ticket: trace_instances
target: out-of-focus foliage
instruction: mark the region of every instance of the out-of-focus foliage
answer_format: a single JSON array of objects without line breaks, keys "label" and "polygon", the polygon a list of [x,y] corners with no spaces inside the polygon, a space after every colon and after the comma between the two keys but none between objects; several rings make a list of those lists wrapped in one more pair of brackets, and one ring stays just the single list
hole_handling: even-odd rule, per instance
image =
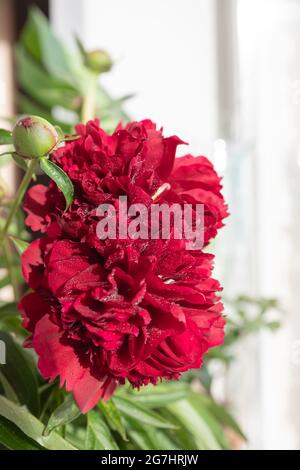
[{"label": "out-of-focus foliage", "polygon": [[229,365],[233,362],[235,357],[234,350],[236,342],[240,341],[252,334],[254,334],[264,329],[271,331],[275,331],[280,327],[281,313],[277,299],[255,298],[242,295],[236,298],[226,302],[225,305],[230,314],[227,318],[226,333],[226,340],[224,344],[217,348],[211,350],[206,357],[209,359],[217,359]]},{"label": "out-of-focus foliage", "polygon": [[[80,121],[84,97],[88,91],[88,86],[91,76],[91,72],[84,60],[82,53],[78,45],[78,41],[74,41],[74,51],[67,50],[60,40],[55,36],[43,14],[37,8],[30,9],[29,17],[16,49],[17,80],[20,88],[17,99],[18,106],[20,113],[32,114],[40,116],[60,126],[67,134],[72,132],[73,126]],[[100,80],[97,86],[96,95],[96,114],[101,120],[102,127],[109,131],[113,130],[120,121],[126,122],[128,118],[122,107],[124,102],[129,97],[123,97],[115,99],[110,96],[101,85]]]}]

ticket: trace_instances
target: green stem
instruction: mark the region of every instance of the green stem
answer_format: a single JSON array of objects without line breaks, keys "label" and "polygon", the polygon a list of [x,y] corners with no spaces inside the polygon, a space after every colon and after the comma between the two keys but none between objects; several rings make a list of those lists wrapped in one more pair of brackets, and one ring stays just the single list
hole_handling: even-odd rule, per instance
[{"label": "green stem", "polygon": [[90,120],[95,118],[96,106],[96,102],[97,80],[97,74],[93,73],[90,74],[90,79],[87,87],[87,91],[84,97],[83,96],[83,101],[81,113],[81,119],[84,124]]},{"label": "green stem", "polygon": [[8,239],[4,239],[3,249],[8,275],[13,289],[14,299],[17,302],[19,298],[18,279],[17,281],[16,273],[15,269],[14,269],[12,256],[11,247]]},{"label": "green stem", "polygon": [[38,161],[37,159],[33,158],[30,163],[21,183],[19,187],[16,195],[5,224],[3,229],[0,235],[0,242],[4,243],[3,242],[11,224],[22,202],[25,193],[31,180],[36,168]]}]

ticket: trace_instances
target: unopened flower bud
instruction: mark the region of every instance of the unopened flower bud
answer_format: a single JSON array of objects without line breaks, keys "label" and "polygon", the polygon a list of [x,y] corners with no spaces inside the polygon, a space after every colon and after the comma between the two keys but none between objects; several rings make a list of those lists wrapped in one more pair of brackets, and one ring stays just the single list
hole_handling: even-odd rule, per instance
[{"label": "unopened flower bud", "polygon": [[86,54],[86,64],[89,69],[96,73],[100,74],[109,71],[112,67],[113,64],[110,56],[106,51],[102,50],[95,50]]},{"label": "unopened flower bud", "polygon": [[37,116],[25,116],[17,121],[12,133],[13,141],[16,151],[20,156],[30,158],[39,158],[48,155],[55,147],[59,142],[59,136],[54,126],[44,119]]}]

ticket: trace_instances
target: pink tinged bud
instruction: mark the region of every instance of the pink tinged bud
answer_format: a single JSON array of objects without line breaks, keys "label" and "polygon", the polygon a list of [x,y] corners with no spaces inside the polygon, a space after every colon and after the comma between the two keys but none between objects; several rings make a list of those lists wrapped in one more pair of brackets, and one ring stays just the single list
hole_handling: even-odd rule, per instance
[{"label": "pink tinged bud", "polygon": [[37,158],[45,156],[52,152],[59,142],[59,136],[57,131],[54,126],[44,119],[37,116],[25,116],[17,121],[12,132],[13,142],[17,154],[23,157],[32,158]]}]

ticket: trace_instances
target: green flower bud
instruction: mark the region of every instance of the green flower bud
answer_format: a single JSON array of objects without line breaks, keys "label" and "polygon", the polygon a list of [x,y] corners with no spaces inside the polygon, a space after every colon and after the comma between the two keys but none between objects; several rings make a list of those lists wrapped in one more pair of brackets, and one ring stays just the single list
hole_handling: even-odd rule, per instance
[{"label": "green flower bud", "polygon": [[86,61],[86,65],[89,69],[98,74],[109,71],[112,67],[113,63],[111,58],[107,52],[102,50],[95,50],[85,54],[86,55],[85,59]]},{"label": "green flower bud", "polygon": [[32,158],[37,158],[45,156],[52,152],[59,141],[59,136],[57,131],[54,126],[44,119],[37,116],[25,116],[17,121],[12,132],[13,142],[17,154],[23,157]]}]

